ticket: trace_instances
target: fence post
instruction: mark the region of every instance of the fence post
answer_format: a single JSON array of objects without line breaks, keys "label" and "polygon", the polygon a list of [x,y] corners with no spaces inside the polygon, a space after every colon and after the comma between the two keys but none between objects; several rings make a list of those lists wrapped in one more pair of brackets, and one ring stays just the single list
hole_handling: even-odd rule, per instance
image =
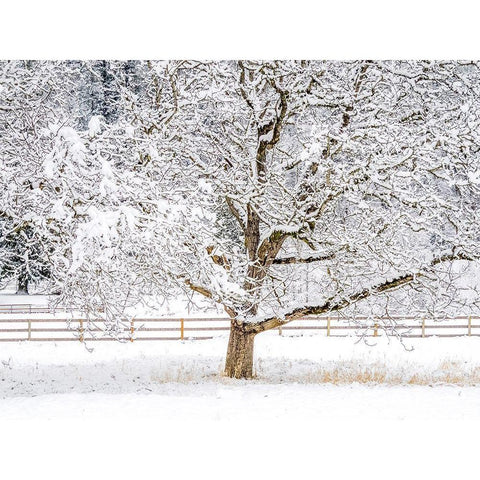
[{"label": "fence post", "polygon": [[327,317],[327,336],[330,336],[330,326],[331,318],[329,317]]},{"label": "fence post", "polygon": [[375,323],[374,326],[374,335],[372,336],[377,337],[378,335],[378,330],[379,326],[378,323]]},{"label": "fence post", "polygon": [[31,340],[31,320],[29,317],[28,322],[28,335],[27,340]]},{"label": "fence post", "polygon": [[422,318],[422,338],[425,338],[425,318]]},{"label": "fence post", "polygon": [[282,336],[282,326],[279,326],[278,331],[280,336]]},{"label": "fence post", "polygon": [[180,320],[180,339],[183,340],[184,340],[184,320],[182,317]]},{"label": "fence post", "polygon": [[471,329],[472,325],[471,324],[471,319],[472,321],[471,314],[468,318],[468,336],[471,336]]},{"label": "fence post", "polygon": [[79,319],[80,327],[79,329],[80,333],[79,341],[82,343],[84,342],[84,332],[83,323],[83,319]]},{"label": "fence post", "polygon": [[130,332],[131,334],[130,341],[133,342],[134,340],[133,336],[134,334],[134,320],[132,317],[131,322]]}]

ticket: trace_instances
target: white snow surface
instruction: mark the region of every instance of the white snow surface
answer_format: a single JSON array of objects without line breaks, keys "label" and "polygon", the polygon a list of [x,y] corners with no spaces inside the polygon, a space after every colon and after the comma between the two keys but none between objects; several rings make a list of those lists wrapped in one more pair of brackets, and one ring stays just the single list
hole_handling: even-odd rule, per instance
[{"label": "white snow surface", "polygon": [[411,341],[414,351],[407,351],[398,342],[379,337],[376,348],[350,339],[314,336],[285,337],[263,334],[256,339],[256,380],[238,381],[221,376],[227,341],[225,336],[206,341],[114,343],[96,343],[91,353],[82,344],[10,343],[0,345],[0,451],[9,479],[38,478],[261,478],[386,478],[443,478],[478,478],[474,463],[476,448],[469,438],[480,427],[480,391],[476,385],[480,364],[480,338],[430,338]]}]

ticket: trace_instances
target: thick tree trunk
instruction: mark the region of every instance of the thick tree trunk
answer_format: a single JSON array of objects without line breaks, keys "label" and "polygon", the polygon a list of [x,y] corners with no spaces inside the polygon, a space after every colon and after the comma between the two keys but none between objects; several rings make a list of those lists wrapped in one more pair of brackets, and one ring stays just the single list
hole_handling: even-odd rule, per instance
[{"label": "thick tree trunk", "polygon": [[254,340],[255,334],[246,332],[241,326],[237,326],[232,322],[226,360],[225,373],[228,377],[241,379],[242,378],[253,378],[253,362]]},{"label": "thick tree trunk", "polygon": [[22,276],[18,278],[17,289],[16,294],[21,295],[28,295],[28,278]]}]

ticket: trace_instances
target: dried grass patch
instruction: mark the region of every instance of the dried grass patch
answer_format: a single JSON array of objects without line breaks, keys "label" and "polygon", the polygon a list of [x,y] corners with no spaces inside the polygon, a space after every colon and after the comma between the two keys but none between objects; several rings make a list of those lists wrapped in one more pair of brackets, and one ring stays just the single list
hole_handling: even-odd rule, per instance
[{"label": "dried grass patch", "polygon": [[[268,363],[263,363],[257,370],[257,377],[263,381],[272,382],[279,381],[283,383],[331,384],[338,385],[354,384],[391,385],[443,385],[447,384],[461,386],[471,386],[480,385],[480,366],[471,366],[463,362],[444,360],[436,368],[420,370],[418,366],[411,364],[399,367],[390,367],[384,363],[378,362],[366,365],[348,361],[336,362],[331,362],[325,365],[314,365],[310,368],[305,368],[300,372],[296,372],[294,367],[292,373],[287,371],[279,378],[269,367]],[[291,362],[291,366],[295,367],[295,362]]]}]

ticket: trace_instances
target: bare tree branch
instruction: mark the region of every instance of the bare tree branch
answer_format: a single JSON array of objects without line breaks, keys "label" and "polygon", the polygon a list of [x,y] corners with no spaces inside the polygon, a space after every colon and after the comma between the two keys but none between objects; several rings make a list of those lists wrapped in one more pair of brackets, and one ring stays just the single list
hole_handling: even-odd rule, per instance
[{"label": "bare tree branch", "polygon": [[365,289],[337,302],[328,301],[321,305],[300,307],[286,314],[283,318],[277,317],[270,318],[259,322],[248,324],[245,328],[247,332],[253,333],[257,333],[279,327],[292,321],[308,315],[318,315],[341,310],[368,297],[386,292],[391,291],[413,282],[418,278],[424,276],[428,269],[434,266],[447,261],[464,260],[472,261],[473,258],[462,253],[452,253],[434,259],[426,269],[422,272],[405,274],[394,279],[369,288]]},{"label": "bare tree branch", "polygon": [[335,258],[335,253],[325,255],[321,256],[312,256],[304,258],[290,257],[277,258],[272,261],[274,265],[297,264],[305,264],[322,261],[330,260]]}]

